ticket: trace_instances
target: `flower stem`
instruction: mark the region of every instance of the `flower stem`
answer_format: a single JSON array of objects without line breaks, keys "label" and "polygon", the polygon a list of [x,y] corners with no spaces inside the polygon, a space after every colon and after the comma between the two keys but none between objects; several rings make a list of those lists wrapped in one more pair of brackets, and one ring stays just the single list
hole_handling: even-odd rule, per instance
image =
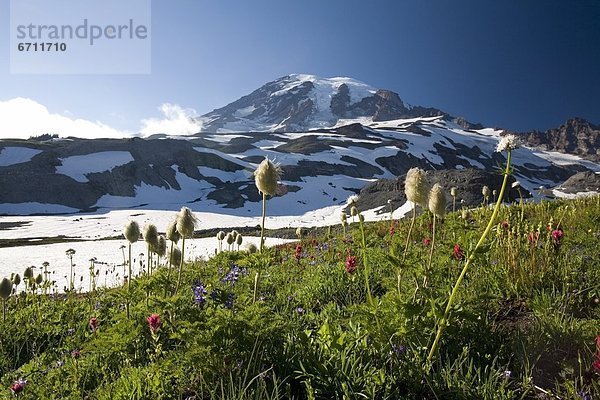
[{"label": "flower stem", "polygon": [[431,245],[429,254],[429,258],[426,270],[425,269],[424,286],[426,286],[429,273],[431,269],[433,251],[434,251],[435,242],[436,230],[436,226],[437,218],[435,214],[433,214],[433,219],[432,238]]},{"label": "flower stem", "polygon": [[266,195],[267,194],[263,193],[262,215],[261,233],[260,248],[260,252],[262,252],[264,247],[264,231],[266,215]]},{"label": "flower stem", "polygon": [[256,272],[254,282],[253,301],[254,304],[256,302],[258,287],[259,278],[260,274],[260,270]]},{"label": "flower stem", "polygon": [[413,207],[413,214],[406,241],[405,246],[404,254],[403,255],[402,261],[403,263],[405,259],[410,241],[411,234],[413,229],[416,218],[416,204],[414,204]]},{"label": "flower stem", "polygon": [[184,262],[185,242],[185,236],[182,236],[182,242],[181,259],[179,267],[177,285],[176,283],[175,293],[177,293],[180,285],[181,283],[183,266]]},{"label": "flower stem", "polygon": [[443,332],[446,326],[451,308],[456,296],[458,289],[464,278],[469,267],[475,258],[478,250],[482,245],[493,226],[501,205],[508,179],[510,169],[511,157],[511,149],[508,150],[506,169],[505,167],[503,183],[491,217],[486,228],[482,234],[474,249],[469,256],[453,288],[443,315],[438,324],[437,333],[427,358],[427,365],[429,366],[435,353]]},{"label": "flower stem", "polygon": [[130,303],[131,291],[132,269],[131,263],[132,259],[132,250],[131,241],[128,246],[129,252],[128,274],[127,286],[127,290],[128,296],[127,295],[126,309],[127,317],[129,320],[130,316]]},{"label": "flower stem", "polygon": [[363,263],[364,267],[365,285],[366,290],[367,294],[367,300],[369,305],[372,306],[373,304],[373,300],[370,288],[369,279],[369,268],[367,252],[366,239],[364,229],[364,224],[362,218],[359,218],[359,224],[361,233],[362,243]]}]

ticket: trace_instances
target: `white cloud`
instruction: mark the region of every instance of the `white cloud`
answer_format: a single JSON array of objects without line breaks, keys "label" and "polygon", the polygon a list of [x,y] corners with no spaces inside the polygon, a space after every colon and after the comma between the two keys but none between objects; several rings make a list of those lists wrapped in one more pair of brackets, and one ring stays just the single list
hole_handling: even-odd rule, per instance
[{"label": "white cloud", "polygon": [[145,119],[141,120],[142,126],[140,130],[142,135],[147,136],[154,134],[187,135],[197,133],[201,130],[202,124],[198,119],[197,112],[193,109],[185,109],[176,104],[164,103],[159,108],[164,118],[159,119],[155,118]]},{"label": "white cloud", "polygon": [[[99,121],[92,121],[74,117],[67,109],[61,113],[52,113],[43,105],[31,99],[18,97],[5,101],[0,101],[0,138],[19,138],[26,139],[32,136],[37,136],[46,133],[57,134],[61,137],[73,136],[83,138],[120,138],[138,136],[138,133],[116,129]],[[187,135],[199,132],[202,126],[196,111],[192,109],[186,109],[176,104],[164,103],[158,108],[163,117],[143,119],[140,122],[140,135],[147,136],[162,133],[170,135]]]},{"label": "white cloud", "polygon": [[72,118],[56,113],[52,113],[43,105],[31,99],[19,97],[5,101],[0,101],[0,138],[27,138],[47,133],[58,134],[62,137],[73,136],[84,138],[119,138],[133,136],[131,132],[120,131],[98,121],[93,121],[77,118]]}]

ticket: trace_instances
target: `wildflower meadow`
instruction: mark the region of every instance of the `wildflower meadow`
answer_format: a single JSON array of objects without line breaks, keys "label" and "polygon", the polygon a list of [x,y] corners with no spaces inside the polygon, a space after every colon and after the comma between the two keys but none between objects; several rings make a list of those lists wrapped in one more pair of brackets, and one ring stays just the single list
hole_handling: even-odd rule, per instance
[{"label": "wildflower meadow", "polygon": [[[336,226],[294,230],[298,241],[273,247],[246,245],[240,232],[218,232],[214,239],[216,254],[208,260],[185,261],[186,243],[202,223],[189,208],[182,208],[169,226],[139,226],[133,218],[123,229],[124,267],[131,264],[131,244],[145,239],[148,249],[142,274],[113,288],[91,286],[90,292],[80,293],[70,287],[62,294],[49,294],[44,276],[18,270],[0,281],[3,315],[0,325],[0,398],[45,399],[529,399],[600,399],[600,195],[570,200],[504,203],[513,145],[507,138],[498,149],[507,155],[502,187],[482,189],[482,206],[466,210],[460,203],[461,186],[428,185],[425,172],[414,168],[407,174],[406,197],[416,205],[407,218],[366,222],[354,198]],[[276,192],[280,171],[276,163],[266,160],[255,175],[263,199],[262,237],[270,235],[265,221],[270,196]]]}]

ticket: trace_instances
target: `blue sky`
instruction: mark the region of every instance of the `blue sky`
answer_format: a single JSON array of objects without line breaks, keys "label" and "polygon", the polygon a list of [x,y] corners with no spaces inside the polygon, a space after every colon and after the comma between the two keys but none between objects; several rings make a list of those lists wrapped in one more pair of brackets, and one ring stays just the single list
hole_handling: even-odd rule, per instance
[{"label": "blue sky", "polygon": [[[8,56],[0,57],[0,109],[13,100],[6,114],[15,115],[14,106],[37,110],[41,107],[55,119],[84,120],[120,131],[136,132],[149,124],[196,114],[203,114],[237,99],[267,82],[290,73],[308,73],[325,77],[348,76],[377,87],[394,90],[408,103],[438,108],[471,121],[519,131],[555,127],[571,117],[580,116],[600,125],[600,2],[593,0],[564,1],[540,0],[466,1],[424,0],[301,0],[291,1],[269,0],[152,0],[152,74],[141,75],[10,75]],[[0,23],[5,33],[9,24],[9,0],[0,0]],[[0,34],[0,53],[9,55],[9,37]],[[8,135],[0,120],[0,138]],[[15,106],[14,98],[28,99]]]}]

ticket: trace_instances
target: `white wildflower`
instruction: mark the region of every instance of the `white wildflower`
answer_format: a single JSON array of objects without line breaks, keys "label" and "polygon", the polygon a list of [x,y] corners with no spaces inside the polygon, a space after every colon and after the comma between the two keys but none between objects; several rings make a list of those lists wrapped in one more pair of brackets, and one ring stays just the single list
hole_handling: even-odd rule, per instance
[{"label": "white wildflower", "polygon": [[499,142],[497,148],[496,147],[496,152],[501,152],[506,151],[513,150],[519,147],[519,140],[515,135],[509,134],[504,136],[503,136]]}]

